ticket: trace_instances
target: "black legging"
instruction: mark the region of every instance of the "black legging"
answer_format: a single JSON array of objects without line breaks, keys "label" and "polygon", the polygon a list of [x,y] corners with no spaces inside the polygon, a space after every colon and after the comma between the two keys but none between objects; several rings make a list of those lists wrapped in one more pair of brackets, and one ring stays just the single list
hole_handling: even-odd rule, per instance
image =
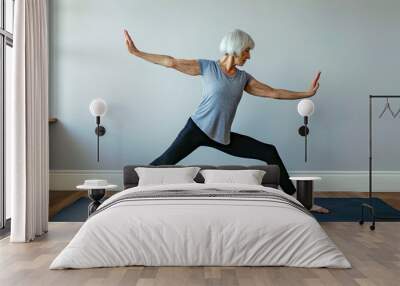
[{"label": "black legging", "polygon": [[217,142],[211,139],[189,118],[185,126],[180,132],[177,137],[168,149],[159,157],[149,164],[152,165],[174,165],[194,151],[197,147],[204,146],[212,147],[234,156],[261,160],[269,164],[274,164],[279,166],[280,170],[280,185],[285,193],[292,195],[296,190],[280,157],[275,146],[258,141],[248,136],[232,132],[230,134],[230,144],[226,145]]}]

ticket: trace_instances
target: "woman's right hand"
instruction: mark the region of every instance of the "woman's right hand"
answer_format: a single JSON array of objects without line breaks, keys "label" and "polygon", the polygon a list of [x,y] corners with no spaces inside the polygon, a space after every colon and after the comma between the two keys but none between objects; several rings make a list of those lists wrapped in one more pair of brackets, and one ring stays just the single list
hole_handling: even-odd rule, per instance
[{"label": "woman's right hand", "polygon": [[319,81],[321,73],[322,72],[318,71],[314,79],[313,80],[311,85],[308,91],[307,92],[308,97],[311,97],[315,95],[320,86]]},{"label": "woman's right hand", "polygon": [[125,39],[125,43],[130,54],[136,55],[140,52],[139,51],[134,44],[133,41],[130,36],[127,30],[124,30]]}]

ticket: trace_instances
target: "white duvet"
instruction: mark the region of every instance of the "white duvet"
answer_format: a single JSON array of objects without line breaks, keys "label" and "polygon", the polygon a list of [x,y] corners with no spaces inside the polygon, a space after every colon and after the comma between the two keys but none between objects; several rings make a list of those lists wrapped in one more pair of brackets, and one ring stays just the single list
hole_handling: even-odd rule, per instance
[{"label": "white duvet", "polygon": [[112,196],[99,207],[104,209],[87,220],[72,240],[50,265],[50,269],[106,267],[135,265],[156,266],[274,266],[315,267],[350,268],[350,264],[344,256],[313,217],[288,204],[259,199],[198,197],[174,198],[157,198],[135,201],[123,201],[103,207],[132,192],[176,190],[202,190],[206,187],[237,191],[246,189],[263,191],[284,196],[293,201],[298,202],[293,198],[276,189],[261,186],[230,184],[194,184],[147,186],[131,188]]}]

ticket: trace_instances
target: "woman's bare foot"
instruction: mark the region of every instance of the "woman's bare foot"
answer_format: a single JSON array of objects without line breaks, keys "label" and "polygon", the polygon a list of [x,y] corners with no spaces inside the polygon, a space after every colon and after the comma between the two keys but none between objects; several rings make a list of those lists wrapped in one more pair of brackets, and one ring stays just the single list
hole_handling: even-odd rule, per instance
[{"label": "woman's bare foot", "polygon": [[311,209],[310,211],[313,212],[324,214],[330,213],[331,212],[327,209],[318,205],[314,204]]}]

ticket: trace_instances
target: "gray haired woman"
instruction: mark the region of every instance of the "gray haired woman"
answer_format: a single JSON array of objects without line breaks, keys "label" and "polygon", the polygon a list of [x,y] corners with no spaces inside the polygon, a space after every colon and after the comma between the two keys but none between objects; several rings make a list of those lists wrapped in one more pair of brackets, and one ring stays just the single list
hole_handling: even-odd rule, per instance
[{"label": "gray haired woman", "polygon": [[150,62],[174,69],[186,74],[194,76],[202,75],[203,91],[203,97],[197,109],[191,116],[174,141],[161,156],[154,160],[150,165],[163,165],[176,164],[200,146],[212,147],[234,156],[261,160],[269,164],[275,164],[279,166],[281,171],[280,186],[286,194],[294,194],[296,190],[281,159],[275,146],[261,142],[248,136],[242,135],[231,131],[231,127],[236,111],[244,90],[252,95],[276,99],[298,99],[314,96],[319,87],[320,72],[318,72],[307,91],[299,92],[273,88],[259,81],[243,70],[237,68],[237,66],[243,66],[250,57],[250,51],[255,45],[250,35],[240,30],[235,30],[227,34],[220,43],[220,50],[223,55],[218,61],[201,59],[197,60],[176,59],[172,56],[152,54],[141,51],[136,47],[129,33],[125,30],[125,40],[129,53]]}]

